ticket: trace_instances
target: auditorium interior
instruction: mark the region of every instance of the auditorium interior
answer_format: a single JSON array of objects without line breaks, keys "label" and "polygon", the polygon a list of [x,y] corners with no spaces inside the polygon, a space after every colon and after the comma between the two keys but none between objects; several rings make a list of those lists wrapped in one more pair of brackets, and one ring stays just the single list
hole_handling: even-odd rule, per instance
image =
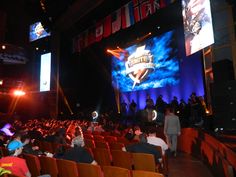
[{"label": "auditorium interior", "polygon": [[[23,176],[6,166],[4,159],[17,156],[24,160],[28,170],[25,176],[40,177],[168,177],[236,177],[236,0],[87,0],[9,0],[0,2],[0,176],[9,177],[18,177]],[[67,157],[68,152],[75,152],[77,146],[85,151],[88,156],[93,162],[84,162],[84,157],[73,160]],[[145,146],[160,154],[158,159],[155,154],[136,149]],[[152,132],[164,144],[156,145],[151,143]],[[12,141],[17,141],[20,145],[12,156],[11,146]],[[31,147],[30,153],[25,149]],[[23,151],[16,155],[19,149]]]}]

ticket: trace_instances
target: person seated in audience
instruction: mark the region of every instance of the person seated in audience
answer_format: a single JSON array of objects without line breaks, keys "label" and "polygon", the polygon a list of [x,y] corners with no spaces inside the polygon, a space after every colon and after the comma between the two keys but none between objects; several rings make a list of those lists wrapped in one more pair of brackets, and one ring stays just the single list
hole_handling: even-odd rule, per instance
[{"label": "person seated in audience", "polygon": [[66,151],[66,150],[65,146],[59,145],[61,146],[59,146],[55,149],[55,153],[54,153],[53,157],[58,159],[62,159]]},{"label": "person seated in audience", "polygon": [[162,139],[156,136],[156,131],[154,127],[152,128],[150,128],[149,131],[148,135],[147,140],[148,143],[156,146],[160,146],[162,149],[162,155],[164,155],[166,150],[168,150],[168,146],[166,142]]},{"label": "person seated in audience", "polygon": [[134,136],[135,136],[134,132],[132,128],[128,128],[126,131],[126,132],[124,136],[126,139],[130,141],[133,140]]},{"label": "person seated in audience", "polygon": [[89,152],[84,148],[85,142],[84,144],[84,140],[82,136],[78,136],[73,139],[72,140],[71,144],[72,148],[65,152],[65,153],[62,158],[63,159],[74,161],[78,163],[89,163],[95,165],[97,165],[97,163],[93,158]]},{"label": "person seated in audience", "polygon": [[140,138],[139,137],[142,133],[142,132],[139,126],[135,126],[134,129],[134,136],[133,140],[138,141],[139,141]]},{"label": "person seated in audience", "polygon": [[22,153],[23,146],[24,144],[19,141],[15,140],[14,140],[10,142],[7,147],[9,151],[9,156],[4,157],[0,159],[0,167],[10,171],[15,175],[25,177],[31,177],[31,173],[30,173],[25,160],[21,158],[17,157]]},{"label": "person seated in audience", "polygon": [[59,128],[59,129],[56,133],[54,142],[60,144],[67,144],[66,141],[66,132],[65,128]]},{"label": "person seated in audience", "polygon": [[147,142],[147,138],[146,134],[143,133],[139,135],[139,138],[140,142],[134,144],[128,145],[122,148],[123,151],[126,151],[134,153],[145,153],[154,155],[155,161],[157,165],[159,163],[159,159],[163,158],[162,157],[162,154],[159,152],[155,146],[148,143]]},{"label": "person seated in audience", "polygon": [[30,137],[28,136],[30,135],[25,135],[22,137],[22,141],[24,145],[23,152],[23,153],[35,155],[41,155],[43,154],[42,151],[40,151],[38,146],[32,146],[32,141]]},{"label": "person seated in audience", "polygon": [[94,131],[99,132],[100,132],[100,133],[105,131],[100,123],[99,125],[95,126]]},{"label": "person seated in audience", "polygon": [[4,143],[5,145],[5,134],[2,132],[0,132],[0,147],[5,147]]}]

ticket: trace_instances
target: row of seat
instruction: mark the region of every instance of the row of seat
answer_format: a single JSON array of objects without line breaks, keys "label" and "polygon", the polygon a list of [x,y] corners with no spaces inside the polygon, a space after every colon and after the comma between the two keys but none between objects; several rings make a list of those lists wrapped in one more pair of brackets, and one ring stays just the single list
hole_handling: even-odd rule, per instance
[{"label": "row of seat", "polygon": [[104,166],[87,164],[81,163],[77,163],[72,161],[60,159],[50,158],[51,157],[42,156],[38,158],[37,156],[27,154],[23,154],[24,158],[25,158],[30,171],[33,177],[37,177],[41,174],[49,174],[53,177],[122,177],[157,177],[164,177],[162,174],[154,172],[150,172],[142,170],[131,170],[124,168],[112,166]]},{"label": "row of seat", "polygon": [[[96,141],[89,139],[85,139],[85,147],[98,163],[98,164],[103,166],[106,165],[113,165],[123,167],[131,170],[133,167],[134,161],[132,156],[131,154],[130,156],[128,152],[121,152],[123,146],[124,148],[124,143],[114,142],[109,142],[111,143],[100,141]],[[162,173],[168,174],[168,164],[167,157],[164,155],[162,158],[162,162],[160,166],[159,167],[159,171],[164,172]],[[145,168],[145,164],[149,164],[148,163],[144,163],[142,169],[150,171],[155,171],[156,169],[155,165],[155,161],[150,160],[150,164],[153,163],[149,167]],[[46,142],[41,142],[41,146],[42,144],[44,145],[39,148],[45,151],[53,152],[48,148],[51,146],[50,143]],[[161,147],[157,146],[157,150],[161,153],[162,153]],[[58,146],[61,144],[57,145]],[[122,157],[124,158],[119,158]]]}]

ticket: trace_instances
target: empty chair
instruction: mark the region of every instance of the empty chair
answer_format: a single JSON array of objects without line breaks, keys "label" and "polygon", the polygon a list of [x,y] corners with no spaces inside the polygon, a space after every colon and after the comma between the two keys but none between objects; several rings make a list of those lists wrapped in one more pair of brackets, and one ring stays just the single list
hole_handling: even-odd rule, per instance
[{"label": "empty chair", "polygon": [[92,134],[95,135],[100,135],[102,133],[98,131],[93,131]]},{"label": "empty chair", "polygon": [[54,153],[54,149],[53,148],[52,143],[44,141],[40,142],[42,143],[42,150],[45,151],[52,153]]},{"label": "empty chair", "polygon": [[84,139],[89,139],[93,140],[94,138],[92,134],[83,134]]},{"label": "empty chair", "polygon": [[44,156],[40,156],[42,157],[39,157],[41,168],[41,173],[44,174],[50,174],[51,176],[52,177],[57,177],[58,173],[57,163],[55,158],[48,157]]},{"label": "empty chair", "polygon": [[117,137],[113,136],[105,136],[104,139],[108,142],[116,142],[117,141]]},{"label": "empty chair", "polygon": [[110,153],[108,149],[100,148],[96,148],[94,149],[93,150],[94,158],[97,163],[102,166],[107,166],[111,165],[111,157]]},{"label": "empty chair", "polygon": [[133,170],[132,173],[132,177],[164,177],[164,175],[160,173],[153,172],[140,170]]},{"label": "empty chair", "polygon": [[72,161],[60,159],[56,159],[57,162],[58,174],[59,177],[77,177],[79,176],[78,172],[77,163]]},{"label": "empty chair", "polygon": [[124,168],[131,170],[132,170],[132,163],[133,165],[132,158],[132,153],[119,150],[111,150],[112,159],[114,167],[115,166],[116,166]]},{"label": "empty chair", "polygon": [[155,162],[154,155],[145,153],[132,153],[134,169],[137,170],[153,171],[154,173],[156,170],[156,166]]},{"label": "empty chair", "polygon": [[40,162],[37,156],[29,154],[23,154],[24,159],[25,159],[30,172],[32,176],[32,177],[36,177],[40,175],[41,168],[40,163]]},{"label": "empty chair", "polygon": [[90,139],[84,139],[85,147],[92,148],[92,149],[95,148],[95,144],[94,140]]},{"label": "empty chair", "polygon": [[94,135],[94,140],[97,141],[103,141],[104,142],[105,141],[103,136],[101,135]]},{"label": "empty chair", "polygon": [[122,150],[123,147],[125,147],[123,143],[117,142],[109,142],[109,146],[111,150]]},{"label": "empty chair", "polygon": [[96,148],[102,148],[109,149],[109,146],[107,142],[103,141],[96,141],[95,139],[95,144]]},{"label": "empty chair", "polygon": [[125,137],[117,137],[117,142],[118,142],[122,143],[126,145],[130,143]]},{"label": "empty chair", "polygon": [[108,136],[112,133],[108,132],[101,132],[101,135],[104,136]]},{"label": "empty chair", "polygon": [[79,175],[79,177],[103,177],[102,173],[101,168],[99,165],[95,165],[83,163],[79,163],[77,164]]},{"label": "empty chair", "polygon": [[111,166],[103,166],[104,177],[131,177],[130,170],[124,168]]}]

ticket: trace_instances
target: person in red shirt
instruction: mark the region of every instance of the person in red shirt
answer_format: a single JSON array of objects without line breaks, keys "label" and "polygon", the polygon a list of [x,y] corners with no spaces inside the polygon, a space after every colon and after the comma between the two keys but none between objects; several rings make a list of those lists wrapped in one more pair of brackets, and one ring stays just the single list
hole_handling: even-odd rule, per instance
[{"label": "person in red shirt", "polygon": [[7,147],[9,151],[9,156],[4,157],[0,159],[0,167],[5,169],[11,171],[11,173],[18,176],[31,177],[31,175],[28,168],[25,160],[21,158],[17,157],[22,153],[23,146],[24,144],[17,140],[14,140],[10,142]]}]

